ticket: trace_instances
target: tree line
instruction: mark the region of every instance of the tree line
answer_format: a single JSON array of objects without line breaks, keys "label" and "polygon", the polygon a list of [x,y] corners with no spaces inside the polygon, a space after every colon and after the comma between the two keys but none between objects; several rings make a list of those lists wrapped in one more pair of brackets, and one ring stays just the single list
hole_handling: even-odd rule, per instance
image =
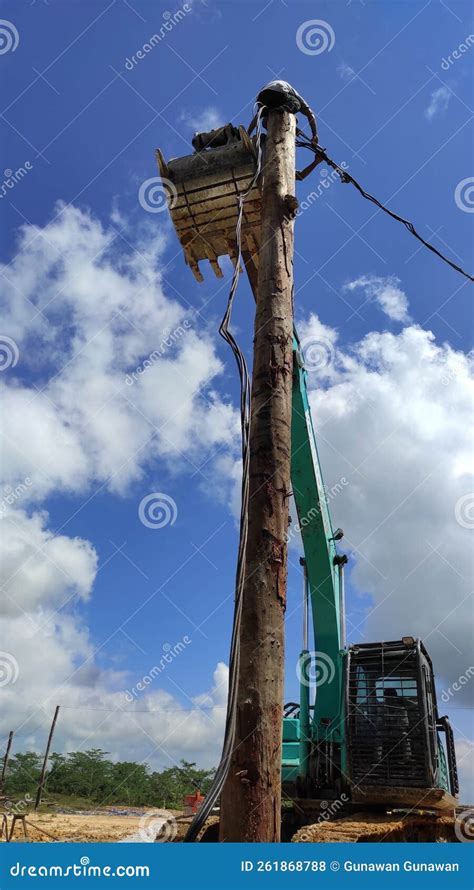
[{"label": "tree line", "polygon": [[[98,749],[72,752],[66,755],[54,753],[50,756],[43,797],[47,799],[48,795],[78,798],[96,805],[151,806],[163,808],[182,809],[184,796],[198,789],[205,794],[210,785],[215,770],[197,769],[195,763],[181,760],[179,766],[173,766],[161,771],[151,771],[148,765],[131,761],[114,762],[107,758],[108,752]],[[16,800],[28,796],[34,799],[41,771],[42,756],[34,752],[17,753],[9,762],[4,785],[4,795]]]}]

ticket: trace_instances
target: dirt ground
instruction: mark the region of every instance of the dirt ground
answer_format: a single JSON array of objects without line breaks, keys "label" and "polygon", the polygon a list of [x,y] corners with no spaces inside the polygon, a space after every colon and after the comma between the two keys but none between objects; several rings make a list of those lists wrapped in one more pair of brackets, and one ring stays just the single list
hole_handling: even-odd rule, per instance
[{"label": "dirt ground", "polygon": [[[132,814],[124,816],[105,814],[85,814],[39,813],[25,814],[28,833],[28,840],[32,842],[46,842],[54,840],[65,842],[110,842],[123,841],[129,838],[140,839],[139,831],[145,826],[145,830],[153,816],[154,811],[150,810],[143,815]],[[171,840],[179,839],[184,833],[187,827],[187,822],[181,823],[173,823]],[[17,821],[12,841],[23,840],[24,836],[21,822]],[[167,811],[176,816],[182,815],[177,811]],[[11,824],[11,816],[8,823]]]},{"label": "dirt ground", "polygon": [[[163,840],[178,842],[182,840],[191,819],[181,820],[182,812],[176,811],[165,811],[178,819],[165,823],[163,819],[164,811],[158,811],[158,824],[156,810],[151,809],[137,813],[130,810],[126,816],[107,813],[68,814],[56,813],[36,813],[26,814],[29,842],[45,842],[55,840],[65,842],[143,842],[148,838],[150,842],[157,832],[153,829],[158,826]],[[372,818],[366,826],[363,819],[354,821],[349,817],[330,823],[315,824],[299,830],[292,839],[297,842],[335,842],[348,841],[399,842],[403,840],[416,841],[454,841],[453,819],[446,817],[432,821],[424,817],[412,816],[402,820],[397,816]],[[25,840],[22,825],[18,820],[12,841]]]}]

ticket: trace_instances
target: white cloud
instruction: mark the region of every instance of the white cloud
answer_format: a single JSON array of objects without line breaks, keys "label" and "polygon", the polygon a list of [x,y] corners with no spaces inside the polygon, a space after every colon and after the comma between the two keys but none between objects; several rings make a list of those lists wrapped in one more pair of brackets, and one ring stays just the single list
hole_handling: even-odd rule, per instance
[{"label": "white cloud", "polygon": [[[33,481],[27,497],[37,502],[53,491],[83,492],[96,481],[111,490],[121,492],[140,477],[152,458],[175,456],[175,464],[209,455],[210,448],[224,445],[232,449],[238,438],[235,410],[217,396],[211,384],[223,370],[210,335],[183,305],[163,293],[159,263],[163,240],[157,225],[142,234],[136,250],[124,247],[118,232],[74,207],[58,206],[58,217],[42,229],[26,225],[21,232],[19,250],[11,264],[3,269],[8,278],[3,300],[5,308],[4,330],[15,339],[21,352],[19,364],[2,377],[2,393],[8,418],[2,448],[0,484],[15,485],[27,476]],[[146,372],[137,375],[132,387],[126,384],[126,374],[134,371],[153,353],[154,358]],[[24,382],[24,371],[33,371],[40,384],[36,389]],[[181,330],[168,346],[167,332]]]},{"label": "white cloud", "polygon": [[400,281],[397,277],[393,276],[385,277],[380,277],[373,275],[366,275],[347,283],[344,287],[344,290],[351,293],[357,289],[361,289],[365,292],[366,300],[375,301],[386,315],[391,319],[395,321],[406,322],[410,320],[408,312],[408,299],[403,290],[399,287]]},{"label": "white cloud", "polygon": [[[18,667],[18,678],[14,684],[2,685],[3,708],[0,717],[0,731],[4,737],[13,726],[17,732],[17,746],[42,751],[56,703],[61,707],[53,748],[61,752],[98,747],[110,752],[112,759],[145,760],[154,767],[166,767],[177,763],[181,758],[197,760],[202,765],[213,766],[217,763],[225,718],[227,667],[218,663],[210,690],[184,704],[163,689],[163,678],[158,676],[148,688],[146,695],[138,695],[131,703],[126,692],[143,678],[125,672],[100,669],[94,657],[95,649],[87,629],[78,617],[62,612],[60,616],[44,608],[34,624],[29,616],[1,618],[1,629],[5,649],[15,657]],[[187,659],[190,671],[194,656],[192,639],[187,649],[176,657]],[[0,669],[6,656],[0,652]]]},{"label": "white cloud", "polygon": [[222,11],[216,7],[211,0],[189,0],[189,4],[192,8],[192,12],[198,19],[207,23],[212,24],[222,18]]},{"label": "white cloud", "polygon": [[317,371],[319,380],[333,381],[337,379],[338,375],[334,362],[335,351],[338,337],[337,331],[321,322],[318,316],[312,314],[308,320],[298,326],[301,347],[306,367],[312,371]]},{"label": "white cloud", "polygon": [[29,613],[32,617],[38,610],[51,607],[59,608],[64,600],[74,596],[84,600],[89,599],[97,568],[97,556],[90,543],[79,538],[72,539],[62,535],[55,534],[46,528],[48,514],[36,512],[29,517],[22,509],[7,511],[0,521],[0,574],[1,580],[0,615],[17,615]]},{"label": "white cloud", "polygon": [[[217,395],[215,383],[222,370],[210,331],[195,320],[194,311],[164,293],[160,269],[164,238],[155,217],[151,228],[143,224],[134,247],[125,246],[115,225],[104,225],[85,210],[58,204],[55,218],[43,227],[26,225],[20,231],[17,253],[9,265],[2,265],[4,331],[17,342],[21,356],[16,367],[7,369],[0,380],[5,419],[1,444],[0,509],[3,595],[0,599],[0,623],[4,647],[18,663],[19,675],[15,684],[3,687],[2,731],[15,726],[28,745],[43,748],[45,731],[56,701],[75,707],[170,711],[156,716],[63,710],[56,740],[65,749],[101,744],[117,756],[149,757],[169,766],[168,750],[175,759],[191,753],[210,765],[216,762],[225,712],[225,666],[218,666],[213,687],[206,696],[211,712],[188,712],[157,684],[145,698],[127,705],[124,690],[139,678],[100,668],[80,604],[92,597],[99,556],[90,542],[52,531],[41,505],[49,495],[73,494],[87,499],[99,489],[118,495],[124,494],[152,467],[158,490],[162,466],[176,473],[204,462],[215,450],[232,465],[239,453],[238,413]],[[127,223],[114,211],[111,222],[119,226]]]},{"label": "white cloud", "polygon": [[220,126],[224,125],[227,121],[223,119],[222,114],[214,106],[201,109],[193,109],[183,110],[179,117],[179,121],[185,124],[185,126],[191,129],[193,133],[198,132],[207,132]]},{"label": "white cloud", "polygon": [[355,72],[353,68],[344,62],[339,65],[337,69],[338,73],[342,80],[348,81],[355,77]]},{"label": "white cloud", "polygon": [[453,93],[445,86],[441,86],[432,92],[430,97],[430,101],[425,111],[425,116],[428,120],[432,120],[436,115],[444,113],[447,109]]}]

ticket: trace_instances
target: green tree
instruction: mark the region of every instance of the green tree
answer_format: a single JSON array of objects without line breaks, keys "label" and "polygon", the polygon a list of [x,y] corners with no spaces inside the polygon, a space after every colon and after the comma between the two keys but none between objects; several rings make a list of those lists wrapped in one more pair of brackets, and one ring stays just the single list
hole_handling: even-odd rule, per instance
[{"label": "green tree", "polygon": [[153,803],[152,798],[150,776],[147,765],[126,761],[112,764],[111,777],[111,787],[110,800],[113,802],[125,803],[135,806],[143,806]]},{"label": "green tree", "polygon": [[71,752],[68,757],[68,766],[70,793],[98,802],[106,798],[112,789],[111,781],[112,773],[112,762],[105,759],[106,752],[99,749],[91,749],[84,752]]},{"label": "green tree", "polygon": [[42,759],[36,752],[25,752],[16,754],[9,762],[6,775],[5,788],[7,796],[14,795],[24,795],[28,793],[32,795],[35,793],[39,780],[41,771]]},{"label": "green tree", "polygon": [[[198,769],[195,763],[182,760],[179,765],[162,770],[150,772],[148,765],[129,761],[112,762],[107,757],[107,752],[100,749],[91,749],[87,751],[77,751],[64,755],[54,752],[50,756],[46,778],[46,790],[49,795],[78,797],[96,804],[115,804],[127,806],[149,806],[178,809],[183,806],[185,796],[198,789],[206,794],[215,771]],[[7,771],[5,789],[7,795],[16,798],[29,794],[34,795],[38,784],[42,762],[42,756],[33,752],[23,752],[11,759]]]}]

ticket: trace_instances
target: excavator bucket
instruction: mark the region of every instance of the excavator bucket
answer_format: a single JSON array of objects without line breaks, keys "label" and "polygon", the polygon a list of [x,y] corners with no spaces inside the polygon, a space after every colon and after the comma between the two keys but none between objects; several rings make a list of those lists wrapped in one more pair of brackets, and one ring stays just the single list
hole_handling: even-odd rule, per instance
[{"label": "excavator bucket", "polygon": [[[167,195],[169,210],[188,265],[199,282],[204,280],[198,265],[201,260],[208,260],[218,278],[223,275],[217,258],[228,254],[235,266],[237,259],[236,231],[239,205],[238,198],[249,189],[256,172],[257,160],[255,141],[249,137],[244,127],[228,124],[209,133],[196,134],[193,140],[194,154],[165,161],[160,149],[156,150],[157,163]],[[251,262],[257,268],[260,242],[261,196],[260,186],[258,182],[251,189],[244,202],[241,233],[242,254],[246,263]]]}]

